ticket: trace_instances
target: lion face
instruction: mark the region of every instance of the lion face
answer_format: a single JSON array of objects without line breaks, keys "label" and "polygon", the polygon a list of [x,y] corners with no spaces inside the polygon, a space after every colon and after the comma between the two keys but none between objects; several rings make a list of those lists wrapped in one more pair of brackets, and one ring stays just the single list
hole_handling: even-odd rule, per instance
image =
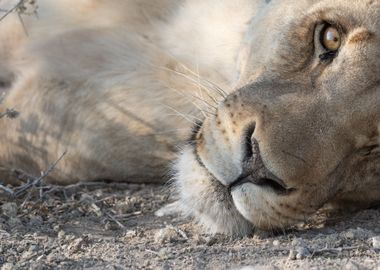
[{"label": "lion face", "polygon": [[238,87],[220,102],[214,115],[208,117],[194,129],[193,137],[182,153],[176,165],[176,185],[183,210],[213,231],[234,234],[247,234],[254,226],[264,229],[283,228],[304,220],[327,202],[357,201],[365,204],[380,201],[380,153],[379,149],[380,107],[380,2],[376,0],[338,1],[306,1],[272,1],[251,21],[243,47],[245,58],[239,69],[240,77]]}]

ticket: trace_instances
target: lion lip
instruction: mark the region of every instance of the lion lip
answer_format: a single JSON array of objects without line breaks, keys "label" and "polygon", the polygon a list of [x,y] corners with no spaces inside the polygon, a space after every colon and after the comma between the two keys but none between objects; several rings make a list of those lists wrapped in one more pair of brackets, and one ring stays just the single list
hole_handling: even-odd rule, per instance
[{"label": "lion lip", "polygon": [[279,195],[289,195],[289,194],[294,192],[296,188],[289,188],[284,182],[284,181],[272,174],[270,176],[262,177],[255,177],[254,174],[250,174],[246,175],[242,175],[236,180],[232,183],[230,184],[229,189],[231,192],[236,188],[246,183],[250,183],[260,187],[266,188],[265,187],[269,188]]},{"label": "lion lip", "polygon": [[262,158],[258,141],[251,135],[249,142],[250,155],[248,155],[242,165],[243,173],[234,181],[230,184],[228,188],[230,192],[235,188],[242,185],[246,183],[250,183],[263,188],[268,188],[275,192],[276,194],[281,195],[288,195],[294,191],[295,191],[295,188],[290,188],[286,185],[284,181],[271,172],[265,165]]}]

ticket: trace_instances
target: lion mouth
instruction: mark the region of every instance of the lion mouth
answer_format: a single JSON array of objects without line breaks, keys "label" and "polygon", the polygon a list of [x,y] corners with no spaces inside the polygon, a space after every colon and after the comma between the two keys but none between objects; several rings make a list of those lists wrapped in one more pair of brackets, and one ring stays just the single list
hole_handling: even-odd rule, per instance
[{"label": "lion mouth", "polygon": [[233,182],[228,186],[230,193],[237,187],[242,185],[246,183],[250,183],[263,188],[268,188],[273,191],[278,195],[288,195],[294,192],[297,189],[288,187],[283,180],[278,177],[269,170],[266,167],[261,156],[259,145],[256,139],[252,136],[249,140],[249,150],[250,154],[244,163],[243,168],[243,173]]},{"label": "lion mouth", "polygon": [[268,188],[275,192],[278,195],[288,195],[292,193],[297,189],[293,188],[289,188],[282,180],[278,178],[273,175],[275,177],[269,178],[267,177],[257,178],[252,174],[248,175],[245,175],[241,176],[228,187],[231,193],[235,188],[236,188],[246,183],[250,183],[258,186],[264,188]]}]

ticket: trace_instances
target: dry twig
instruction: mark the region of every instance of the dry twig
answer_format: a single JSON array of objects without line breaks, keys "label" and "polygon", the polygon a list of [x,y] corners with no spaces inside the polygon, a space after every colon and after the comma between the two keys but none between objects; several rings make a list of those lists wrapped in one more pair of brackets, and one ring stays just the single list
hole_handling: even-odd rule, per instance
[{"label": "dry twig", "polygon": [[36,11],[37,7],[35,1],[29,1],[29,3],[28,4],[28,0],[19,0],[13,7],[7,10],[5,10],[1,9],[0,11],[5,13],[0,17],[0,21],[1,21],[9,15],[14,12],[17,12],[22,24],[23,24],[22,18],[19,16],[22,14],[29,14],[27,13],[28,7],[27,9],[27,4],[33,5],[35,6],[35,10],[31,13],[36,15]]},{"label": "dry twig", "polygon": [[26,191],[33,187],[35,187],[41,184],[42,180],[48,176],[55,168],[57,164],[61,161],[64,156],[66,155],[67,151],[65,151],[55,162],[50,165],[48,169],[44,172],[42,172],[41,176],[30,182],[20,187],[16,188],[16,189],[14,192],[14,196],[17,197],[18,197]]},{"label": "dry twig", "polygon": [[0,113],[0,118],[6,117],[12,119],[17,118],[19,114],[19,112],[13,109],[6,109],[6,111],[2,113]]},{"label": "dry twig", "polygon": [[326,247],[321,249],[315,250],[313,250],[312,254],[309,256],[311,257],[325,253],[341,253],[343,251],[348,251],[357,249],[361,247],[362,246],[348,246],[348,247],[330,248]]},{"label": "dry twig", "polygon": [[116,223],[121,229],[125,229],[126,227],[112,215],[110,213],[106,212],[105,211],[105,215],[109,218],[110,218],[110,220]]}]

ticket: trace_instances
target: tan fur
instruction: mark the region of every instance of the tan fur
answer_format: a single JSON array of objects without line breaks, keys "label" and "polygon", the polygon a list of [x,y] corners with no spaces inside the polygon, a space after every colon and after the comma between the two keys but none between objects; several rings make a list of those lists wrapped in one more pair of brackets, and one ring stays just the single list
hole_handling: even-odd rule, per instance
[{"label": "tan fur", "polygon": [[[268,229],[289,226],[306,218],[327,202],[359,202],[366,206],[380,200],[379,135],[380,110],[379,79],[380,70],[379,29],[380,2],[376,0],[335,1],[289,0],[181,0],[112,0],[39,0],[39,17],[23,16],[27,34],[14,13],[0,23],[0,84],[5,95],[0,112],[12,107],[21,113],[17,119],[0,119],[0,173],[4,178],[14,169],[37,174],[67,150],[66,155],[48,179],[62,184],[103,179],[136,182],[161,182],[167,179],[170,164],[180,147],[181,153],[175,164],[175,188],[183,211],[196,219],[211,231],[246,235],[255,226]],[[318,32],[327,21],[342,26],[343,42],[338,54],[330,63],[322,62],[319,57],[323,52],[318,36]],[[279,195],[270,185],[245,183],[230,189],[230,185],[247,172],[262,178],[278,178],[292,193]],[[200,126],[189,143],[184,144],[193,125]],[[247,135],[253,149],[253,156],[247,159]]]}]

